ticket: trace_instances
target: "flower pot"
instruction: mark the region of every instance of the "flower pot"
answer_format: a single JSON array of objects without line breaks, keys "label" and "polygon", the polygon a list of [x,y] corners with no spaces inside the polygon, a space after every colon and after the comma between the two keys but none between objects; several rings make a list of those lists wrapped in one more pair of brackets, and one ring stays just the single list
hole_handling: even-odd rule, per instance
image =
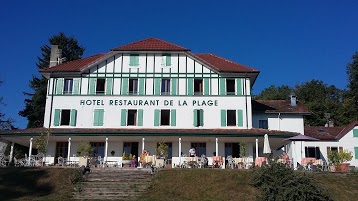
[{"label": "flower pot", "polygon": [[130,160],[122,160],[122,166],[123,168],[127,168],[131,166],[132,161]]},{"label": "flower pot", "polygon": [[349,172],[349,167],[350,163],[342,163],[338,165],[336,169],[338,170],[336,171],[345,172]]}]

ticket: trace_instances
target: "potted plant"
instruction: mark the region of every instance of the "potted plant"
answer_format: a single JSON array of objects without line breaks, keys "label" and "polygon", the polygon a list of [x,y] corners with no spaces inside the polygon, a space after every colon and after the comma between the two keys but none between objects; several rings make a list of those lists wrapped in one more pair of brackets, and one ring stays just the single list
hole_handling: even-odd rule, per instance
[{"label": "potted plant", "polygon": [[158,145],[156,149],[156,152],[157,158],[162,158],[164,159],[168,157],[168,151],[169,147],[167,143],[163,142],[159,142],[161,143],[158,143]]},{"label": "potted plant", "polygon": [[130,166],[132,162],[132,154],[128,154],[124,151],[123,150],[122,159],[122,167],[130,167]]},{"label": "potted plant", "polygon": [[[43,157],[46,155],[47,149],[47,144],[46,137],[42,132],[41,135],[37,137],[34,139],[34,143],[38,151],[38,155],[41,155]],[[37,162],[37,164],[35,165],[43,166],[44,164],[43,158],[41,158],[41,160],[35,162]]]},{"label": "potted plant", "polygon": [[78,155],[80,156],[79,159],[79,165],[80,167],[85,166],[85,167],[88,166],[88,160],[93,151],[92,148],[91,144],[88,142],[81,142],[78,147],[77,150]]},{"label": "potted plant", "polygon": [[351,151],[345,150],[343,151],[332,151],[328,152],[328,160],[334,165],[335,169],[335,170],[343,172],[348,172],[350,163],[347,163],[347,162],[352,160],[353,156]]}]

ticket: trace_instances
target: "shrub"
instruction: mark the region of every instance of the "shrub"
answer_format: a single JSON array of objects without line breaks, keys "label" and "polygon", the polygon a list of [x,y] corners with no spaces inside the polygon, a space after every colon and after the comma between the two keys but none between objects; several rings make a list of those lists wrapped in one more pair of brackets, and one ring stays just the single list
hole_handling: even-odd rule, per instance
[{"label": "shrub", "polygon": [[322,201],[333,200],[329,196],[325,195],[322,190],[317,187],[308,176],[304,175],[299,175],[295,174],[293,170],[285,166],[284,164],[275,162],[271,162],[267,165],[264,165],[260,168],[254,169],[253,181],[253,185],[258,188],[262,192],[257,197],[257,201],[304,201],[309,200]]}]

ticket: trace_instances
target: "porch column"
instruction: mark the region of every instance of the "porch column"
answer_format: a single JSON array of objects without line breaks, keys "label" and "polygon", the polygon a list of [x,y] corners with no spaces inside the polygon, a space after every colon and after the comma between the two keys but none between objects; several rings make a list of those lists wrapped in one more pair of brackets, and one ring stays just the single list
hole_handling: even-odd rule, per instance
[{"label": "porch column", "polygon": [[108,137],[104,140],[106,140],[105,143],[105,147],[104,160],[107,161],[108,155]]},{"label": "porch column", "polygon": [[72,160],[70,160],[71,146],[71,138],[68,138],[68,147],[67,160],[68,162]]},{"label": "porch column", "polygon": [[16,143],[12,142],[11,146],[10,155],[9,163],[11,163],[13,158],[13,154],[14,144]]},{"label": "porch column", "polygon": [[145,138],[143,136],[142,141],[142,154],[145,148]]},{"label": "porch column", "polygon": [[181,149],[182,151],[181,142],[181,138],[179,138],[179,167],[181,164],[181,158],[182,154],[180,153],[182,152]]},{"label": "porch column", "polygon": [[216,156],[220,155],[218,153],[218,138],[216,138],[216,147],[215,152],[216,150]]},{"label": "porch column", "polygon": [[30,163],[30,158],[32,154],[32,144],[33,138],[30,138],[29,142],[30,140],[29,150],[28,163]]},{"label": "porch column", "polygon": [[255,152],[256,150],[256,158],[257,158],[259,153],[258,148],[258,139],[255,140],[256,144],[255,147],[256,145],[255,149],[256,148]]}]

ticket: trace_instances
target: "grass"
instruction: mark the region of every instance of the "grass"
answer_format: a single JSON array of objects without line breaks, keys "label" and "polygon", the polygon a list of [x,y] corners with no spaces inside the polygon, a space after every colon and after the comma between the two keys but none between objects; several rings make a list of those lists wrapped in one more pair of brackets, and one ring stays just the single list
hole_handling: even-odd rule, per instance
[{"label": "grass", "polygon": [[75,170],[74,169],[44,168],[0,168],[0,200],[68,200],[71,198],[74,187],[70,180],[70,176],[72,175]]},{"label": "grass", "polygon": [[[162,169],[154,178],[148,190],[138,201],[180,201],[184,200],[189,201],[240,200],[248,201],[255,200],[258,190],[251,185],[252,171],[248,170],[232,170],[210,169]],[[0,200],[68,200],[70,199],[75,186],[71,183],[70,178],[74,173],[75,169],[55,168],[0,168]],[[358,197],[358,174],[322,173],[304,173],[310,177],[331,196],[334,200],[355,201]]]}]

